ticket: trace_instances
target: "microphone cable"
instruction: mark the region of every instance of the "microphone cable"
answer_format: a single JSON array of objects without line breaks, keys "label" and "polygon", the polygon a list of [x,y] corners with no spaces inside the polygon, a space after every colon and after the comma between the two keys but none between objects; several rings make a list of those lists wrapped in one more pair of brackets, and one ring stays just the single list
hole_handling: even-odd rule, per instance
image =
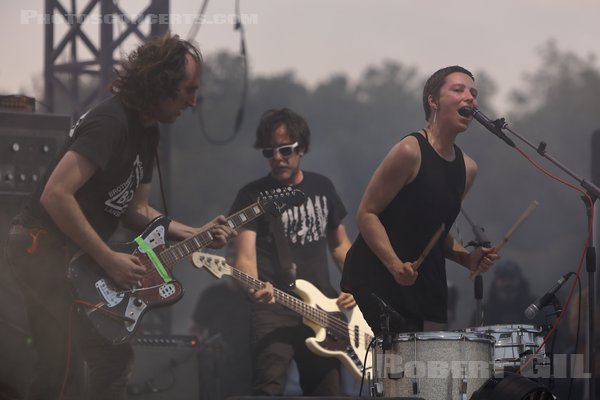
[{"label": "microphone cable", "polygon": [[204,0],[200,8],[196,17],[192,22],[192,26],[188,34],[186,39],[189,41],[194,40],[197,35],[202,23],[203,17],[206,11],[206,9],[208,5],[209,0]]},{"label": "microphone cable", "polygon": [[[235,0],[235,23],[234,30],[239,31],[240,37],[240,56],[242,68],[242,86],[239,103],[234,122],[233,132],[228,137],[222,138],[216,138],[208,133],[205,123],[205,119],[201,105],[194,108],[198,113],[198,119],[201,132],[209,144],[218,145],[224,145],[234,140],[240,130],[244,118],[248,87],[248,62],[246,40],[244,27],[242,21],[240,9],[240,0]],[[208,0],[204,0],[198,15],[188,35],[188,40],[194,39],[200,29],[202,17],[206,10],[208,4]]]},{"label": "microphone cable", "polygon": [[532,159],[518,147],[516,146],[513,148],[523,157],[544,174],[560,183],[573,189],[582,194],[582,198],[590,204],[591,213],[588,224],[588,230],[583,250],[579,260],[577,269],[575,274],[576,278],[571,285],[566,301],[559,315],[549,331],[544,338],[542,342],[531,357],[517,370],[517,374],[520,374],[532,361],[545,345],[549,339],[554,333],[558,325],[561,321],[569,305],[577,282],[579,281],[581,272],[593,230],[594,212],[593,201],[588,193],[576,186],[562,179],[546,170],[539,164]]}]

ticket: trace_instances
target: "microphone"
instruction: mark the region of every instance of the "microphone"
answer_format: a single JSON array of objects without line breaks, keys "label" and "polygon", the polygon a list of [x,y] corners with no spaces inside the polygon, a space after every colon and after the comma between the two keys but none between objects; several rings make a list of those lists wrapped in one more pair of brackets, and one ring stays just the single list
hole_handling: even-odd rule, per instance
[{"label": "microphone", "polygon": [[390,306],[382,299],[376,294],[375,293],[371,293],[372,297],[376,300],[380,307],[382,312],[383,313],[388,315],[394,319],[400,322],[404,322],[405,321],[403,317],[393,308]]},{"label": "microphone", "polygon": [[502,128],[506,125],[503,118],[492,121],[486,116],[478,109],[474,107],[463,107],[458,110],[459,114],[464,117],[468,117],[472,116],[474,118],[487,129],[505,142],[512,147],[516,147],[514,142],[503,133]]},{"label": "microphone", "polygon": [[380,325],[382,340],[382,347],[383,351],[392,349],[392,334],[390,330],[390,319],[396,319],[400,324],[405,325],[405,321],[403,317],[394,309],[390,306],[375,293],[371,293],[371,296],[375,299],[379,306],[381,310],[380,321]]},{"label": "microphone", "polygon": [[524,311],[524,315],[530,320],[534,319],[542,308],[546,306],[551,303],[553,298],[555,294],[562,286],[574,273],[569,271],[567,274],[563,275],[551,289],[540,298],[533,303]]}]

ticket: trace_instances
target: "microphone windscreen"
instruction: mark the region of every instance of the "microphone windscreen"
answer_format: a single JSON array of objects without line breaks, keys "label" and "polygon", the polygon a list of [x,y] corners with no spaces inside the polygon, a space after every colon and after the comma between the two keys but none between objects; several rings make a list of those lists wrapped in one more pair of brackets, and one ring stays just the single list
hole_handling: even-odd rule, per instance
[{"label": "microphone windscreen", "polygon": [[458,113],[462,116],[467,118],[472,116],[474,110],[471,108],[467,107],[463,107],[458,110]]}]

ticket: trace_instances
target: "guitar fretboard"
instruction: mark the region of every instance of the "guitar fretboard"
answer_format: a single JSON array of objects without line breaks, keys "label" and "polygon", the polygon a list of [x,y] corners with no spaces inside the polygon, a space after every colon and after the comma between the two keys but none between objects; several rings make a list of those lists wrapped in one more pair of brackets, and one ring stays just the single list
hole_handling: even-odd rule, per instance
[{"label": "guitar fretboard", "polygon": [[[335,332],[340,335],[345,336],[349,334],[347,322],[340,319],[316,307],[312,306],[297,298],[279,289],[274,288],[274,297],[277,302],[319,325]],[[265,283],[235,268],[231,267],[233,277],[237,280],[241,282],[247,287],[257,290],[264,287]]]},{"label": "guitar fretboard", "polygon": [[[163,263],[168,266],[174,265],[177,261],[206,246],[211,243],[214,239],[208,230],[206,230],[176,244],[160,253],[159,257]],[[258,201],[228,217],[226,221],[230,228],[236,229],[253,220],[264,213]]]}]

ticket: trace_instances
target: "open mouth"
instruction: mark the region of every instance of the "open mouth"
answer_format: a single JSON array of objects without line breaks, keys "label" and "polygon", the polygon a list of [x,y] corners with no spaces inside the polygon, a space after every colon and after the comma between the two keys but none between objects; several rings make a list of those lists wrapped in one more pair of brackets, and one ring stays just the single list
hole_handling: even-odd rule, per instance
[{"label": "open mouth", "polygon": [[472,107],[465,106],[463,107],[462,107],[457,110],[458,114],[465,118],[471,118],[473,114],[474,110]]}]

